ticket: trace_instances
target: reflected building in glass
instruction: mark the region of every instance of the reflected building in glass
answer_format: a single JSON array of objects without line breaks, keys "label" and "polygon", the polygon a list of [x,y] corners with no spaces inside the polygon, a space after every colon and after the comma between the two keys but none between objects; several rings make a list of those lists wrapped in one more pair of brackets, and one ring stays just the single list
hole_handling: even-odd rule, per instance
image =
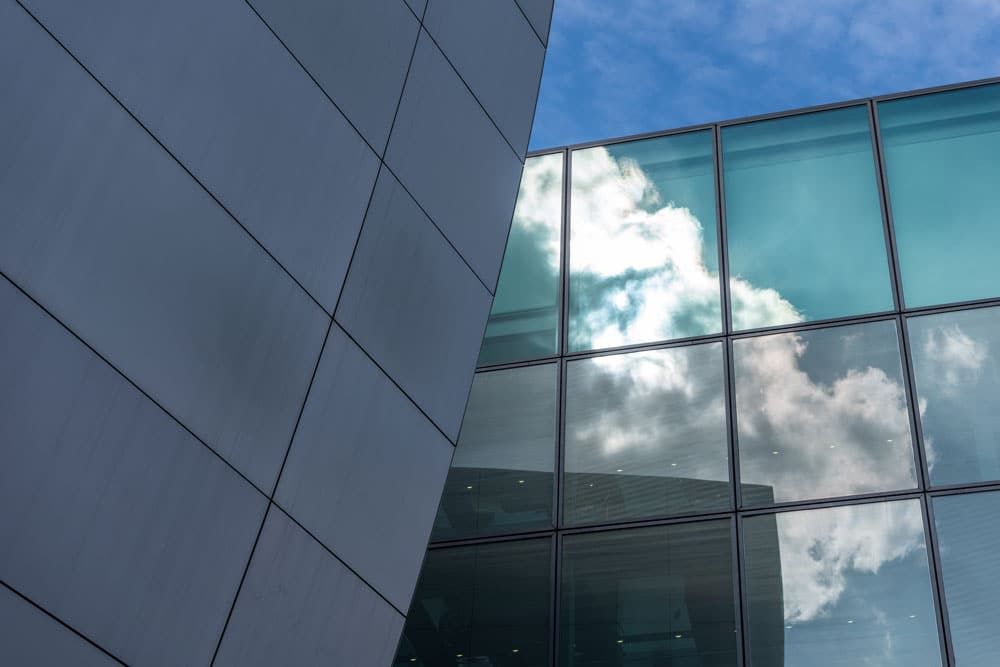
[{"label": "reflected building in glass", "polygon": [[786,667],[997,665],[1000,634],[992,609],[1000,590],[1000,262],[1000,81],[986,81],[540,152],[528,159],[500,280],[458,446],[395,665]]}]

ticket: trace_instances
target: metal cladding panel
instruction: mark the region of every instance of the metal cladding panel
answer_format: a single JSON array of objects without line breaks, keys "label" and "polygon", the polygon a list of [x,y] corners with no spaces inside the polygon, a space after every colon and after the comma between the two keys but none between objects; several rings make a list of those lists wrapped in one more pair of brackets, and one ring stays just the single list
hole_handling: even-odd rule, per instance
[{"label": "metal cladding panel", "polygon": [[277,508],[273,508],[269,513],[226,634],[214,664],[223,667],[229,665],[244,667],[279,665],[349,665],[353,667],[383,667],[390,662],[404,617]]},{"label": "metal cladding panel", "polygon": [[491,300],[490,294],[388,170],[382,170],[336,318],[349,333],[448,436],[452,443],[456,441]]},{"label": "metal cladding panel", "polygon": [[0,663],[7,665],[74,665],[80,667],[102,667],[120,664],[5,587],[0,587]]},{"label": "metal cladding panel", "polygon": [[497,282],[504,244],[509,230],[522,166],[517,156],[427,34],[422,32],[386,154],[386,162],[402,183],[489,288],[493,290]]},{"label": "metal cladding panel", "polygon": [[24,5],[174,154],[329,312],[334,306],[377,170],[378,158],[246,3],[239,0],[157,2],[153,0],[78,2],[71,0],[25,0]]},{"label": "metal cladding panel", "polygon": [[490,0],[431,0],[425,19],[425,26],[445,53],[514,149],[521,157],[526,152],[533,118],[523,110],[532,107],[537,93],[545,50],[523,14],[515,3]]},{"label": "metal cladding panel", "polygon": [[127,663],[147,665],[205,664],[210,660],[250,553],[267,499],[5,279],[0,282],[0,400],[0,574],[5,582]]},{"label": "metal cladding panel", "polygon": [[6,102],[0,109],[0,251],[0,269],[264,491],[273,488],[330,319],[171,157],[17,6],[0,6],[0,93]]},{"label": "metal cladding panel", "polygon": [[400,0],[370,0],[363,2],[330,2],[326,0],[252,0],[251,4],[311,75],[378,152],[384,151],[419,29],[419,22]]},{"label": "metal cladding panel", "polygon": [[454,447],[372,361],[336,325],[331,331],[276,494],[277,502],[396,606],[405,611],[413,592],[438,502],[438,495],[427,490],[442,488]]}]

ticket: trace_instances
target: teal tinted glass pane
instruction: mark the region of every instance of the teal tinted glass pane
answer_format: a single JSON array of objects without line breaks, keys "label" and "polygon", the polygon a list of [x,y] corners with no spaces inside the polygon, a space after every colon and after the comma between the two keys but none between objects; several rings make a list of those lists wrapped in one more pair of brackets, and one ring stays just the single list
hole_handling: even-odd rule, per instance
[{"label": "teal tinted glass pane", "polygon": [[1000,296],[1000,264],[995,253],[1000,244],[1000,138],[1000,86],[994,85],[878,103],[878,111],[895,236],[906,306],[914,307]]},{"label": "teal tinted glass pane", "polygon": [[915,317],[907,320],[917,393],[920,402],[922,434],[932,483],[936,485],[955,484],[1000,479],[1000,308],[985,308]]},{"label": "teal tinted glass pane", "polygon": [[454,539],[551,527],[556,433],[557,364],[543,365],[480,373],[475,376],[459,440],[446,482],[431,539]]},{"label": "teal tinted glass pane", "polygon": [[716,333],[721,331],[721,308],[712,132],[702,131],[574,151],[572,155],[570,243],[569,349],[586,350]]},{"label": "teal tinted glass pane", "polygon": [[737,664],[737,633],[733,575],[731,524],[727,519],[694,523],[568,536],[563,543],[559,638],[559,664],[565,667],[658,667],[666,665],[689,665],[701,667],[730,667]]},{"label": "teal tinted glass pane", "polygon": [[944,585],[944,595],[947,608],[953,648],[957,665],[965,667],[995,667],[1000,655],[1000,637],[996,614],[997,601],[1000,597],[1000,526],[996,523],[1000,512],[1000,493],[992,492],[939,497],[932,499]]},{"label": "teal tinted glass pane", "polygon": [[393,665],[399,667],[469,667],[475,665],[519,666],[543,666],[549,664],[551,557],[551,539],[540,539],[433,550],[428,551]]},{"label": "teal tinted glass pane", "polygon": [[742,499],[749,506],[915,488],[917,483],[907,399],[895,321],[865,323],[733,340],[738,440]]},{"label": "teal tinted glass pane", "polygon": [[916,499],[746,517],[743,522],[750,665],[757,667],[857,667],[864,664],[885,667],[928,667],[942,664],[920,502]]},{"label": "teal tinted glass pane", "polygon": [[564,494],[564,519],[567,524],[591,523],[725,509],[731,508],[726,411],[725,372],[722,343],[711,343],[570,361],[567,365]]},{"label": "teal tinted glass pane", "polygon": [[479,357],[479,365],[496,364],[555,355],[558,350],[560,299],[560,263],[561,259],[563,155],[559,153],[526,159],[520,188],[495,295]]},{"label": "teal tinted glass pane", "polygon": [[867,107],[859,106],[725,127],[722,132],[725,198],[733,326],[739,330],[892,310],[892,294]]}]

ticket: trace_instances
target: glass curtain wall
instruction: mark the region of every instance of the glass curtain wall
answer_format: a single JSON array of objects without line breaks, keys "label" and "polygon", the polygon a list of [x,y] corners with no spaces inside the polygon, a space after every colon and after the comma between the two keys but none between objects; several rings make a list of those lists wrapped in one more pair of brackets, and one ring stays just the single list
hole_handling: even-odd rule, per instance
[{"label": "glass curtain wall", "polygon": [[1000,263],[1000,87],[1000,82],[875,99],[529,156],[497,294],[456,454],[395,665],[782,667],[995,665],[1000,639],[992,610],[1000,588]]}]

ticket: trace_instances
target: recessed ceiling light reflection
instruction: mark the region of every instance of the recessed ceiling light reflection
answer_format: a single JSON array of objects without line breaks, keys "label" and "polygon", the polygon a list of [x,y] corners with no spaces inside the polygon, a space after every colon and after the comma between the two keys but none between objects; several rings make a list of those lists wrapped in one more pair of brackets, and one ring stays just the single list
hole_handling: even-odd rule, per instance
[{"label": "recessed ceiling light reflection", "polygon": [[623,469],[620,469],[620,468],[615,471],[618,473],[622,473],[623,471]]}]

